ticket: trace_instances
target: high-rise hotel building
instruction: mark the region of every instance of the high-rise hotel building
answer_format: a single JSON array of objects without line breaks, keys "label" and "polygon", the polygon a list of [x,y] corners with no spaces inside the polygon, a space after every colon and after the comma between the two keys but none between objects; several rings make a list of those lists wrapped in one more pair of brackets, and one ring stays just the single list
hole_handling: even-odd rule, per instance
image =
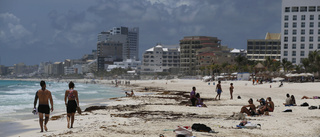
[{"label": "high-rise hotel building", "polygon": [[320,50],[320,0],[282,0],[282,8],[281,31],[281,58],[290,61],[294,64],[300,64],[303,58],[307,58],[309,53],[310,52],[316,50]]}]

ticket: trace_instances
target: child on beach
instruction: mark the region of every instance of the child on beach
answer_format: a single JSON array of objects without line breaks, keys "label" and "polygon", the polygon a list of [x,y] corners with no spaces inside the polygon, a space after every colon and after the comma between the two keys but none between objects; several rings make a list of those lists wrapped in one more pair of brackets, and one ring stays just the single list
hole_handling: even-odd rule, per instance
[{"label": "child on beach", "polygon": [[233,88],[233,83],[230,83],[230,89],[229,87],[230,93],[231,98],[229,99],[233,99],[233,92],[234,86]]},{"label": "child on beach", "polygon": [[208,107],[202,102],[204,101],[200,98],[200,94],[198,93],[196,94],[197,102],[197,107]]},{"label": "child on beach", "polygon": [[190,93],[190,98],[192,105],[192,106],[196,106],[196,101],[197,99],[195,95],[196,95],[196,87],[192,87],[192,91]]},{"label": "child on beach", "polygon": [[217,96],[216,94],[215,100],[217,100],[218,95],[219,97],[219,101],[220,99],[221,93],[223,92],[221,86],[221,81],[218,81],[218,83],[216,87]]}]

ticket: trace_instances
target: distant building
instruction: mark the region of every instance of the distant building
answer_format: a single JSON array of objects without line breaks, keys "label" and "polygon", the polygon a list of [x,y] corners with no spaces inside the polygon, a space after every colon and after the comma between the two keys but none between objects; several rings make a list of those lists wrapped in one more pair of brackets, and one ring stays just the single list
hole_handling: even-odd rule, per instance
[{"label": "distant building", "polygon": [[187,75],[196,75],[196,68],[197,64],[196,59],[196,54],[197,50],[208,47],[212,48],[212,49],[217,51],[221,50],[221,40],[216,37],[200,36],[187,36],[180,40],[180,73]]},{"label": "distant building", "polygon": [[115,27],[110,30],[106,32],[102,32],[99,34],[98,35],[98,43],[104,41],[110,41],[119,42],[123,44],[123,59],[132,59],[139,60],[139,27],[127,28],[129,27]]},{"label": "distant building", "polygon": [[7,75],[8,73],[8,67],[4,66],[5,65],[0,65],[0,75]]},{"label": "distant building", "polygon": [[300,64],[303,58],[307,58],[310,52],[316,50],[320,50],[320,0],[282,0],[281,17],[282,17],[281,22],[281,58],[290,61],[294,64]]},{"label": "distant building", "polygon": [[237,48],[233,49],[229,52],[234,56],[240,56],[238,55],[243,56],[247,56],[247,50],[243,49],[235,49]]},{"label": "distant building", "polygon": [[151,48],[145,51],[145,52],[143,55],[142,63],[140,72],[143,73],[147,73],[164,72],[177,73],[178,70],[180,66],[180,49],[178,48],[166,48],[161,45],[157,45],[157,46]]},{"label": "distant building", "polygon": [[52,70],[52,74],[55,75],[64,75],[64,66],[62,62],[56,62],[52,64],[49,66],[53,68],[50,69]]},{"label": "distant building", "polygon": [[108,64],[111,65],[116,61],[122,61],[123,59],[122,52],[123,54],[123,44],[119,42],[107,41],[102,41],[104,42],[99,42],[97,45],[98,66],[98,70],[106,70]]},{"label": "distant building", "polygon": [[279,61],[281,57],[281,47],[280,33],[267,33],[265,39],[251,39],[247,40],[247,58],[250,60],[263,61],[267,58],[265,57],[270,57],[271,59],[275,59]]},{"label": "distant building", "polygon": [[74,65],[71,67],[64,67],[64,73],[65,75],[74,74],[82,74],[82,65],[80,64],[76,64],[78,65]]},{"label": "distant building", "polygon": [[24,63],[20,63],[18,64],[14,64],[14,74],[21,74],[25,73],[26,65]]}]

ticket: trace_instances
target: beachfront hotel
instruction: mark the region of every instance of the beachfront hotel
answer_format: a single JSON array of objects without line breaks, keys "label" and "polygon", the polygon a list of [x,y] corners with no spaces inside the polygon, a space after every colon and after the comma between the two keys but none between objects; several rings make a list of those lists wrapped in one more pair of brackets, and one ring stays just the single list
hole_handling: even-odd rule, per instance
[{"label": "beachfront hotel", "polygon": [[280,33],[267,33],[265,37],[265,39],[248,39],[247,42],[247,58],[250,60],[260,61],[264,61],[266,58],[266,57],[270,57],[271,59],[275,59],[279,61],[281,56],[281,47]]},{"label": "beachfront hotel", "polygon": [[282,4],[281,35],[281,58],[290,61],[294,64],[300,64],[303,58],[307,58],[309,53],[310,52],[316,50],[320,50],[320,0],[282,0]]},{"label": "beachfront hotel", "polygon": [[156,46],[151,48],[145,51],[145,52],[143,55],[142,63],[140,73],[145,73],[143,74],[159,72],[164,72],[177,73],[180,66],[180,49],[177,47],[163,47],[162,45],[158,45]]},{"label": "beachfront hotel", "polygon": [[180,40],[180,72],[178,73],[189,75],[196,75],[197,58],[196,54],[199,49],[205,48],[207,47],[212,48],[215,50],[221,50],[221,40],[216,37],[202,36],[187,36]]}]

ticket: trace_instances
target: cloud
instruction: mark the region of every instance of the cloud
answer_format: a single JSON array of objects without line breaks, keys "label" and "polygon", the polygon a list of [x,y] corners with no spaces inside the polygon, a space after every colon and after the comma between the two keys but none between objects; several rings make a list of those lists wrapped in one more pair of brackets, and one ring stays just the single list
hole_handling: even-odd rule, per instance
[{"label": "cloud", "polygon": [[32,38],[32,36],[33,34],[20,23],[20,19],[13,14],[11,13],[1,13],[0,16],[0,31],[1,29],[0,36],[0,40],[2,44],[3,45],[7,46],[10,48],[20,48],[28,45],[28,43],[34,43],[32,42],[36,40]]}]

